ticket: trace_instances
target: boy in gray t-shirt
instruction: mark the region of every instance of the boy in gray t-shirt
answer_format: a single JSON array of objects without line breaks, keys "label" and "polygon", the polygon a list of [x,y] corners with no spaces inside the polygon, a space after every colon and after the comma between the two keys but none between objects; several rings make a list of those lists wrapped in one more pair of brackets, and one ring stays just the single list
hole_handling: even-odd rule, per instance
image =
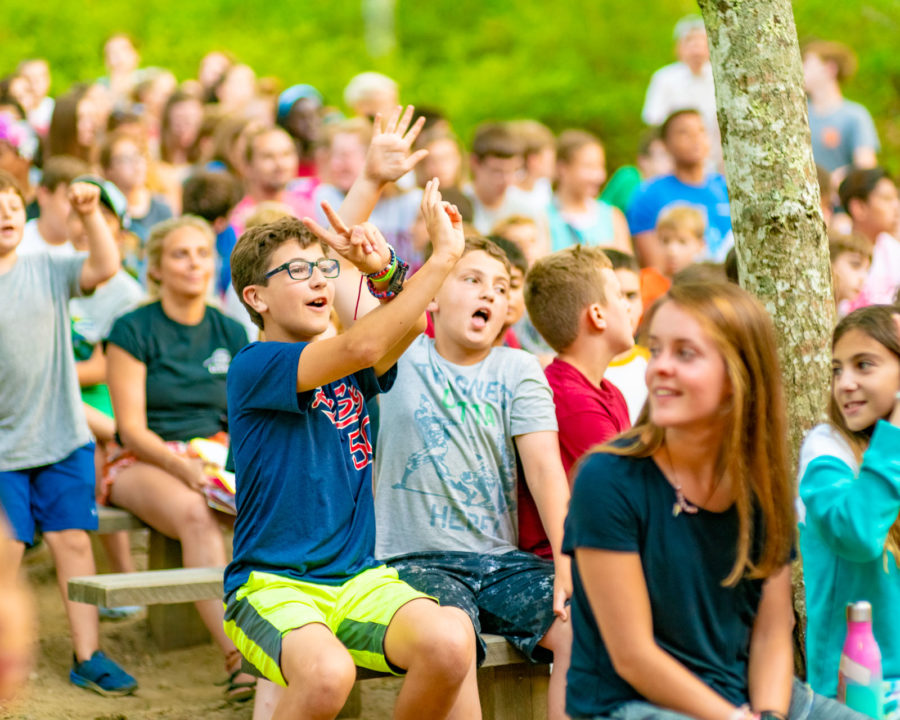
[{"label": "boy in gray t-shirt", "polygon": [[[74,257],[58,258],[45,254],[17,257],[25,222],[25,197],[12,177],[0,171],[0,311],[0,503],[12,530],[11,558],[19,565],[26,544],[32,542],[36,526],[41,528],[56,565],[58,578],[63,589],[69,577],[91,575],[96,571],[87,530],[97,528],[94,483],[93,451],[80,399],[72,349],[67,304],[71,297],[90,292],[118,270],[119,254],[99,208],[103,187],[76,181],[69,188],[73,208],[88,229],[89,253]],[[70,601],[63,596],[75,649],[70,681],[106,696],[132,693],[137,686],[135,679],[97,649],[99,633],[97,607]]]},{"label": "boy in gray t-shirt", "polygon": [[[553,654],[554,666],[548,697],[550,719],[564,717],[565,676],[572,639],[564,603],[571,590],[570,566],[559,549],[569,490],[560,458],[553,396],[536,359],[524,351],[492,347],[506,320],[509,288],[509,263],[502,251],[490,240],[467,239],[466,249],[429,308],[434,320],[435,339],[420,336],[398,361],[398,376],[392,390],[381,397],[381,424],[375,456],[376,557],[387,561],[408,584],[468,613],[476,631],[501,634],[530,657],[539,659],[547,649]],[[555,553],[555,563],[517,550],[516,476],[517,452]],[[461,697],[458,709],[478,699]],[[479,638],[479,660],[484,658],[484,644]]]}]

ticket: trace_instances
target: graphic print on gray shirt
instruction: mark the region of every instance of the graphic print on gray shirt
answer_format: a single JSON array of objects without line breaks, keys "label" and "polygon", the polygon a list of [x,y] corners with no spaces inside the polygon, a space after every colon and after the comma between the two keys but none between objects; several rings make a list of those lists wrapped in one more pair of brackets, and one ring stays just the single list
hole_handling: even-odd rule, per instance
[{"label": "graphic print on gray shirt", "polygon": [[458,551],[482,553],[501,553],[515,549],[517,540],[515,436],[533,432],[557,430],[552,393],[536,358],[521,350],[495,347],[484,361],[470,366],[452,364],[437,353],[432,339],[420,335],[398,362],[398,376],[391,391],[381,397],[381,423],[375,456],[376,558],[383,559],[423,551]]}]

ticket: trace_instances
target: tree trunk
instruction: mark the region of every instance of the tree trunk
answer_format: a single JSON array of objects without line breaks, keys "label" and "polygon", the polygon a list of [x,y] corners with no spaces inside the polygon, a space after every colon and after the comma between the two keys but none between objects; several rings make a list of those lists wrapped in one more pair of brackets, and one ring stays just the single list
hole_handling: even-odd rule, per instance
[{"label": "tree trunk", "polygon": [[[819,202],[819,191],[811,147],[799,49],[790,0],[698,0],[708,33],[741,286],[758,296],[771,315],[776,327],[786,396],[792,461],[795,468],[803,435],[823,417],[830,380],[830,336],[835,318],[827,240]],[[806,615],[802,579],[798,562],[795,567],[794,602],[798,617],[798,668],[802,673]]]}]

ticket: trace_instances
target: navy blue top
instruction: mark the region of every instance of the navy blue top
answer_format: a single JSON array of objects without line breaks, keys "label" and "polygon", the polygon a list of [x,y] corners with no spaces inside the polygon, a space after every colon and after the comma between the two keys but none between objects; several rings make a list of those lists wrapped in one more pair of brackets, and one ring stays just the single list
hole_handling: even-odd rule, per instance
[{"label": "navy blue top", "polygon": [[306,343],[261,342],[250,344],[235,356],[227,379],[228,415],[237,486],[233,560],[225,570],[226,595],[244,583],[253,570],[327,584],[338,584],[374,565],[375,528],[372,483],[372,453],[365,400],[389,389],[396,375],[396,366],[378,379],[372,369],[363,370],[336,382],[302,393],[296,392],[298,363]]},{"label": "navy blue top", "polygon": [[[739,517],[734,506],[719,514],[699,509],[698,513],[673,516],[676,493],[651,458],[630,458],[595,452],[585,460],[576,478],[566,526],[563,550],[573,556],[576,548],[594,548],[639,554],[651,605],[654,637],[658,645],[694,673],[711,688],[736,705],[747,703],[749,642],[762,591],[763,580],[740,580],[734,588],[720,584],[729,574],[736,559]],[[575,719],[608,714],[626,702],[645,699],[615,672],[588,601],[577,565],[573,563],[572,615],[574,638],[571,665],[568,675],[566,710]],[[757,556],[762,544],[758,538],[750,555]]]}]

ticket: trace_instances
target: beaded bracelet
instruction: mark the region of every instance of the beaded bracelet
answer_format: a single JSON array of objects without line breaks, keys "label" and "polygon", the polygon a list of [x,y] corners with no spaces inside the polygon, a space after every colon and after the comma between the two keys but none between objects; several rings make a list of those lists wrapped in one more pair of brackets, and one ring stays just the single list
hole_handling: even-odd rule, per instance
[{"label": "beaded bracelet", "polygon": [[395,252],[392,246],[388,245],[390,252],[390,259],[387,265],[381,270],[375,273],[367,274],[366,277],[373,281],[380,282],[385,282],[389,280],[396,270],[398,260]]},{"label": "beaded bracelet", "polygon": [[396,262],[395,271],[388,276],[391,280],[387,288],[382,291],[376,289],[371,277],[367,277],[367,286],[371,295],[377,299],[382,300],[394,298],[402,289],[404,280],[409,269],[409,265],[396,257]]},{"label": "beaded bracelet", "polygon": [[376,290],[372,280],[368,278],[367,285],[369,291],[372,296],[379,300],[386,299],[390,299],[396,296],[399,291],[392,291],[388,289],[381,291]]}]

